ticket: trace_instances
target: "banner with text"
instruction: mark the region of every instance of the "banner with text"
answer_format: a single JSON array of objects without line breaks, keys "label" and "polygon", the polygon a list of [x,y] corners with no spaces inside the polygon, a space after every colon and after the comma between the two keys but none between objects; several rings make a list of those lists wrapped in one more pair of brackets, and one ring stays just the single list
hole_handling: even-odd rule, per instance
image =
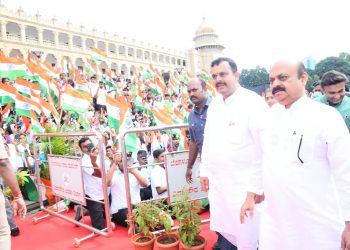
[{"label": "banner with text", "polygon": [[86,205],[85,193],[84,193],[82,172],[81,159],[80,157],[71,157],[55,155],[48,155],[48,161],[52,186],[52,190],[53,194],[72,201],[82,205]]},{"label": "banner with text", "polygon": [[165,163],[167,176],[168,186],[168,191],[170,202],[175,202],[175,195],[181,192],[185,188],[189,189],[191,199],[196,199],[205,198],[208,196],[207,192],[203,192],[201,189],[199,173],[199,159],[197,158],[192,170],[192,174],[193,184],[187,184],[185,176],[186,173],[189,154],[189,151],[179,152],[170,153],[165,155]]}]

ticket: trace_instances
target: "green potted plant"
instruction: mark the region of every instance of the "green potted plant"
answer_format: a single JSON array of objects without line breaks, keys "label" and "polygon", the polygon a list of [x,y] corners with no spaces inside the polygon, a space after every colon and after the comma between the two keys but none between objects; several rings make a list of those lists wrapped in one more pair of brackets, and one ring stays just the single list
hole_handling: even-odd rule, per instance
[{"label": "green potted plant", "polygon": [[160,210],[159,215],[159,227],[163,229],[159,236],[157,238],[155,242],[155,244],[158,248],[158,250],[178,250],[179,248],[179,238],[178,234],[174,233],[171,233],[172,221],[171,217],[169,213],[169,209],[167,205],[163,205]]},{"label": "green potted plant", "polygon": [[154,245],[155,235],[151,232],[156,230],[159,223],[158,217],[159,213],[159,208],[155,202],[144,202],[137,204],[133,212],[133,215],[129,218],[128,222],[134,221],[136,228],[139,233],[132,236],[131,241],[134,246],[135,250],[141,249],[144,250],[152,250]]},{"label": "green potted plant", "polygon": [[172,204],[173,208],[173,213],[178,221],[179,222],[179,226],[178,230],[180,238],[180,244],[183,249],[195,249],[197,250],[204,249],[206,245],[206,239],[199,235],[200,231],[201,220],[199,216],[199,212],[201,211],[202,207],[201,203],[195,202],[197,201],[190,200],[189,191],[184,189],[177,197],[176,202]]}]

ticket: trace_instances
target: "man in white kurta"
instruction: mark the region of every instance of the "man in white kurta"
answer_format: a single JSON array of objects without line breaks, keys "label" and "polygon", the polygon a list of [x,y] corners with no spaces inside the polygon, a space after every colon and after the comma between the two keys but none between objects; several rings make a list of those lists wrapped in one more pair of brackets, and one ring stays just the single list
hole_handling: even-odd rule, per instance
[{"label": "man in white kurta", "polygon": [[[278,102],[271,109],[271,126],[270,146],[263,165],[263,183],[266,200],[261,219],[260,239],[259,250],[290,250],[294,249],[305,250],[333,250],[340,249],[343,229],[350,241],[350,225],[345,226],[346,222],[350,220],[350,139],[346,125],[335,109],[319,103],[306,97],[304,93],[304,87],[307,81],[307,74],[302,64],[294,64],[286,62],[279,62],[272,67],[270,74],[271,91]],[[349,241],[346,249],[350,249]]]},{"label": "man in white kurta", "polygon": [[[268,111],[268,107],[260,96],[240,86],[238,82],[238,73],[234,62],[227,58],[219,58],[213,62],[211,72],[218,91],[221,95],[214,99],[208,109],[206,126],[204,132],[204,139],[200,172],[202,186],[205,190],[209,187],[209,197],[211,217],[210,229],[220,233],[218,241],[222,249],[232,249],[234,244],[239,249],[257,250],[259,214],[256,208],[253,218],[246,218],[244,225],[240,220],[241,207],[245,202],[249,194],[262,194],[261,179],[261,163],[262,152],[260,138],[266,130],[264,116]],[[220,244],[222,236],[232,244],[228,246]]]}]

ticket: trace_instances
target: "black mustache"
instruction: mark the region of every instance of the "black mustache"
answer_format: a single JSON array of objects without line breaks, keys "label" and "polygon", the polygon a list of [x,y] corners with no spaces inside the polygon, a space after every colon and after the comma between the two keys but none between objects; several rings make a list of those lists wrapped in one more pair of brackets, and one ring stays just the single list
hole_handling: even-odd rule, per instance
[{"label": "black mustache", "polygon": [[285,91],[285,88],[282,86],[277,86],[272,89],[272,91],[273,96],[276,92],[281,91]]},{"label": "black mustache", "polygon": [[226,87],[226,83],[219,81],[221,82],[217,82],[215,86],[216,87],[220,84],[225,85]]}]

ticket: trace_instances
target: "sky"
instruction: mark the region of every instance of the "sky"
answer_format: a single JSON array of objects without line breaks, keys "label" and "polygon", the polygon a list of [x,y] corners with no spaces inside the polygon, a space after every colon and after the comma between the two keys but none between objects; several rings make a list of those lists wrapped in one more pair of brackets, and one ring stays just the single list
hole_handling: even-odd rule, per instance
[{"label": "sky", "polygon": [[199,1],[191,0],[114,0],[102,0],[96,1],[84,0],[62,0],[58,1],[36,0],[0,0],[9,9],[15,11],[21,6],[26,13],[33,15],[39,12],[43,18],[50,19],[55,16],[60,22],[65,23],[69,20],[74,26],[84,25],[88,29],[95,28],[100,31],[136,39],[185,52],[193,47],[193,37],[203,18],[206,17],[206,22],[215,29],[222,44],[226,47],[224,55],[235,60],[239,69],[246,68],[253,68],[259,65],[268,68],[279,59],[302,60],[310,56],[318,61],[328,56],[336,56],[341,52],[350,52],[350,12],[350,0],[203,0]]}]

